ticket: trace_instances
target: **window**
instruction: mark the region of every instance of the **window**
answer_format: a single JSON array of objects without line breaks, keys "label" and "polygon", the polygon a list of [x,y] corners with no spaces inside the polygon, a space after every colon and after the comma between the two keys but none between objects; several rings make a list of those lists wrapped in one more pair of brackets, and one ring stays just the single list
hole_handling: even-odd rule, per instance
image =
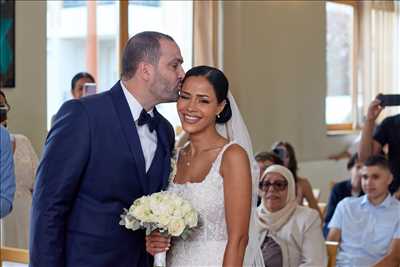
[{"label": "window", "polygon": [[[97,91],[101,92],[110,89],[119,78],[118,36],[119,32],[119,2],[108,0],[91,1],[69,0],[67,1],[47,1],[47,124],[49,130],[52,117],[66,100],[71,99],[71,79],[77,72],[86,71],[94,75],[97,85]],[[192,1],[166,1],[152,0],[148,1],[130,0],[128,5],[129,19],[128,24],[129,36],[145,30],[159,31],[171,35],[179,45],[185,62],[184,67],[185,71],[192,66]],[[176,127],[180,125],[175,103],[159,105],[158,110]]]},{"label": "window", "polygon": [[[399,70],[400,62],[400,1],[344,1],[336,0],[326,2],[326,37],[327,51],[326,55],[327,71],[326,123],[328,130],[351,130],[362,126],[364,116],[367,112],[370,103],[378,93],[387,94],[399,94],[400,82]],[[385,108],[378,118],[378,122],[389,115],[398,114],[400,108]]]},{"label": "window", "polygon": [[116,2],[106,1],[68,1],[47,1],[47,124],[49,129],[51,125],[51,119],[65,101],[72,98],[71,93],[71,79],[76,73],[84,71],[91,73],[96,79],[98,93],[108,89],[118,80],[119,74],[118,75],[117,42],[118,24],[114,23],[118,20],[118,7]]},{"label": "window", "polygon": [[339,130],[352,129],[355,113],[353,109],[354,98],[356,97],[354,82],[354,73],[355,29],[355,14],[356,10],[354,5],[330,1],[326,3],[326,45],[327,79],[326,116],[325,120],[329,130]]}]

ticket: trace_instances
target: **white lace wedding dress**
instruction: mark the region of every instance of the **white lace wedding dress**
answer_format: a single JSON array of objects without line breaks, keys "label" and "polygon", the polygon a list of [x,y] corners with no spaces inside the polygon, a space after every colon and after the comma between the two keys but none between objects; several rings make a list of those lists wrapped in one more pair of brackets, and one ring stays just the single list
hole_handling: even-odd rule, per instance
[{"label": "white lace wedding dress", "polygon": [[173,267],[184,266],[222,266],[224,253],[227,242],[227,234],[225,218],[224,199],[223,182],[223,178],[220,174],[220,169],[223,153],[234,142],[230,142],[221,149],[218,155],[205,179],[200,183],[195,183],[175,184],[171,178],[168,190],[176,193],[185,199],[191,202],[194,208],[198,211],[200,220],[199,225],[190,235],[188,239],[184,240],[180,239],[173,239],[171,248],[167,254],[167,266]]}]

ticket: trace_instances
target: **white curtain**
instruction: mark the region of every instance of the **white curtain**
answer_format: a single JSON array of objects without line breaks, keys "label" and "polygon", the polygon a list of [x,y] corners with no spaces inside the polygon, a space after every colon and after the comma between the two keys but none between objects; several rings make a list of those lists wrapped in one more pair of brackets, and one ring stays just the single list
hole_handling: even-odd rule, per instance
[{"label": "white curtain", "polygon": [[[400,2],[396,1],[360,1],[361,8],[360,10],[359,27],[360,31],[359,38],[359,58],[357,86],[358,90],[357,94],[358,110],[358,121],[360,124],[367,112],[368,106],[378,93],[389,94],[400,94]],[[384,109],[378,121],[390,115],[400,113],[400,107],[392,107]]]}]

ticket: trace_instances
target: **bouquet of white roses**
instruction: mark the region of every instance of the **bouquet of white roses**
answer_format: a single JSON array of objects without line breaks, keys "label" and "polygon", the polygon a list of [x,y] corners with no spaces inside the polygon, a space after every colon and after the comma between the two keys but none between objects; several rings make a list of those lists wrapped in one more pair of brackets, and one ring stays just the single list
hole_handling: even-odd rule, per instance
[{"label": "bouquet of white roses", "polygon": [[[148,196],[144,196],[135,200],[129,209],[130,210],[124,209],[124,212],[121,216],[120,224],[131,230],[146,229],[146,234],[148,235],[153,231],[157,229],[162,233],[173,236],[185,238],[191,229],[197,226],[198,220],[198,215],[189,202],[175,194],[170,192],[162,191],[163,192],[154,193]],[[164,253],[155,255],[154,266],[165,266],[165,261],[166,253]]]}]

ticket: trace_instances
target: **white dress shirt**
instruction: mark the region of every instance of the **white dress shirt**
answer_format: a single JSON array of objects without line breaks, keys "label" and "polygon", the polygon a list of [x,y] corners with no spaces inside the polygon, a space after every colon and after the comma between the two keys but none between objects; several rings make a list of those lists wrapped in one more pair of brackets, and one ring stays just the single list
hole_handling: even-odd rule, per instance
[{"label": "white dress shirt", "polygon": [[[138,125],[138,121],[140,114],[143,109],[141,105],[131,93],[127,90],[121,80],[120,83],[127,101],[133,118],[134,118],[134,122],[136,126],[140,141],[141,146],[145,160],[146,172],[148,171],[151,165],[157,146],[157,136],[156,131],[150,132],[147,124],[140,126]],[[153,109],[147,112],[153,118]]]}]

